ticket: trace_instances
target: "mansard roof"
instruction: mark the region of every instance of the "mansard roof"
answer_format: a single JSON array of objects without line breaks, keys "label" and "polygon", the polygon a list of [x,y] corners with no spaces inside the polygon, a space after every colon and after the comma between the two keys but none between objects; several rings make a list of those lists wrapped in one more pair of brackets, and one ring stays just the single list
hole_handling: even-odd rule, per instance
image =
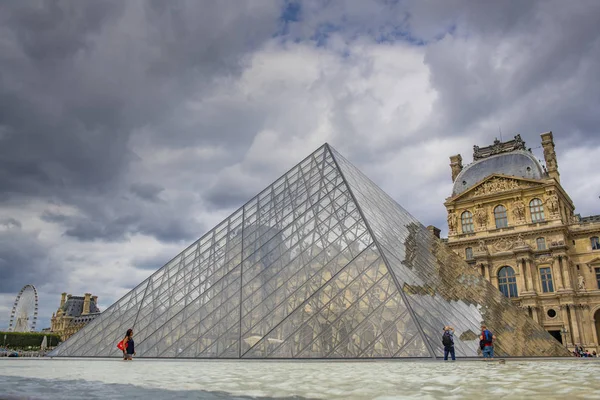
[{"label": "mansard roof", "polygon": [[514,150],[512,151],[493,155],[489,155],[465,167],[458,175],[454,183],[452,196],[458,195],[466,191],[493,174],[498,174],[537,180],[545,179],[546,175],[540,163],[530,151],[526,150]]}]

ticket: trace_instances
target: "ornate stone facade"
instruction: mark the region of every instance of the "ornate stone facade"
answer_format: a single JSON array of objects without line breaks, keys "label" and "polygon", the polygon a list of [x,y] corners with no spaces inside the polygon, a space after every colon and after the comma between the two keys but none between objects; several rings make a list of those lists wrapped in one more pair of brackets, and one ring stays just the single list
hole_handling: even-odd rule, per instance
[{"label": "ornate stone facade", "polygon": [[51,331],[60,335],[63,342],[74,334],[99,315],[100,311],[97,306],[97,301],[98,297],[87,293],[83,296],[73,296],[62,292],[60,305],[56,313],[53,313],[51,320]]},{"label": "ornate stone facade", "polygon": [[[474,147],[474,163],[462,168],[462,157],[451,156],[452,177],[455,182],[454,194],[445,201],[451,226],[449,230],[448,245],[471,265],[560,341],[571,349],[577,344],[600,353],[600,216],[582,217],[574,214],[574,204],[561,185],[552,132],[541,134],[546,167],[529,164],[517,165],[506,162],[510,167],[498,168],[498,158],[524,152],[525,144],[519,136],[508,142],[495,141],[493,145],[484,148]],[[486,162],[493,158],[495,168],[472,183],[468,168],[487,171]],[[475,227],[463,226],[463,215],[471,213]],[[536,166],[543,171],[543,175],[532,178]]]}]

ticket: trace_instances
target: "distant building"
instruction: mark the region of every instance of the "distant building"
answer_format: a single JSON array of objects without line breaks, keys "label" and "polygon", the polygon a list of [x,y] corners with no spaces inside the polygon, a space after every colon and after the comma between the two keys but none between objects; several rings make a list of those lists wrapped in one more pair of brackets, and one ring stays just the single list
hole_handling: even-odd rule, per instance
[{"label": "distant building", "polygon": [[67,339],[101,314],[97,304],[98,297],[87,293],[83,296],[73,296],[62,292],[60,305],[57,311],[53,315],[51,319],[51,326],[50,331],[59,334],[63,341]]},{"label": "distant building", "polygon": [[561,184],[552,132],[541,134],[545,167],[536,159],[519,135],[507,142],[495,141],[491,146],[483,147],[474,146],[473,163],[463,167],[461,155],[450,156],[454,192],[444,202],[447,209],[449,232],[447,244],[525,312],[570,349],[577,344],[600,351],[600,216],[582,217],[574,213],[575,206]]}]

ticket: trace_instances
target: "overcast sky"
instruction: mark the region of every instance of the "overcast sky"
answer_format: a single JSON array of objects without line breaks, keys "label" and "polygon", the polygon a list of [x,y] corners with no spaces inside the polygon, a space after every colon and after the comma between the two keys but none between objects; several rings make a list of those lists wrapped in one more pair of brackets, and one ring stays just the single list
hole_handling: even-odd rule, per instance
[{"label": "overcast sky", "polygon": [[600,1],[366,1],[193,0],[189,1],[27,1],[0,2],[0,330],[7,327],[13,298],[24,284],[35,284],[40,294],[40,328],[46,327],[63,291],[77,295],[96,293],[103,310],[326,140],[426,225],[433,224],[447,231],[443,200],[451,194],[450,154],[462,153],[465,164],[471,162],[473,144],[485,146],[501,135],[506,140],[519,133],[540,159],[540,133],[553,130],[562,181],[581,215],[600,214],[600,176],[596,162],[600,157]]}]

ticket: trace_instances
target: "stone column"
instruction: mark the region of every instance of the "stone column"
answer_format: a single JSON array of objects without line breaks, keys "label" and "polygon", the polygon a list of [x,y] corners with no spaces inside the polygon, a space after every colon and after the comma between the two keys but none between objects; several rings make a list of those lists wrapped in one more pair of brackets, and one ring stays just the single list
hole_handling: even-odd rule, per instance
[{"label": "stone column", "polygon": [[488,264],[487,267],[488,274],[490,278],[490,282],[497,288],[498,288],[498,279],[497,275],[493,273],[493,266],[492,264]]},{"label": "stone column", "polygon": [[581,306],[582,322],[582,330],[583,334],[582,334],[584,341],[586,345],[592,345],[595,341],[593,337],[592,330],[592,326],[594,326],[593,320],[590,314],[590,308],[587,304]]},{"label": "stone column", "polygon": [[535,289],[533,285],[533,281],[532,277],[531,270],[528,264],[529,258],[522,258],[518,261],[521,263],[521,269],[524,276],[525,285],[526,289],[526,293],[535,294]]},{"label": "stone column", "polygon": [[532,259],[527,259],[527,263],[529,264],[529,268],[528,268],[531,275],[532,282],[532,286],[531,290],[536,294],[539,290],[538,286],[537,273],[537,268],[535,264]]},{"label": "stone column", "polygon": [[564,290],[562,279],[562,274],[560,270],[560,266],[558,266],[557,262],[557,258],[555,255],[553,258],[552,256],[551,268],[556,286],[557,291],[561,291]]},{"label": "stone column", "polygon": [[565,341],[567,346],[572,346],[573,342],[573,331],[570,325],[568,311],[568,306],[566,305],[561,305],[559,306],[563,323],[563,326],[569,330],[569,331],[565,336]]},{"label": "stone column", "polygon": [[594,317],[595,316],[591,314],[591,310],[590,313],[590,319],[592,338],[592,339],[590,343],[596,344],[595,345],[597,349],[600,344],[598,341],[598,333],[596,327],[596,322]]},{"label": "stone column", "polygon": [[532,317],[535,322],[539,324],[539,317],[537,307],[533,306],[531,306],[532,312]]},{"label": "stone column", "polygon": [[571,274],[570,273],[570,262],[567,256],[563,255],[559,261],[560,264],[562,264],[563,274],[565,285],[565,289],[571,291],[573,290]]},{"label": "stone column", "polygon": [[570,315],[571,328],[574,344],[580,344],[582,343],[582,339],[580,333],[578,321],[578,315],[576,307],[574,304],[570,304],[569,306],[568,304],[568,311]]},{"label": "stone column", "polygon": [[518,290],[518,294],[521,295],[528,292],[527,288],[526,279],[526,271],[523,267],[522,262],[518,259],[516,259],[516,264],[515,262],[516,270],[516,281]]}]

